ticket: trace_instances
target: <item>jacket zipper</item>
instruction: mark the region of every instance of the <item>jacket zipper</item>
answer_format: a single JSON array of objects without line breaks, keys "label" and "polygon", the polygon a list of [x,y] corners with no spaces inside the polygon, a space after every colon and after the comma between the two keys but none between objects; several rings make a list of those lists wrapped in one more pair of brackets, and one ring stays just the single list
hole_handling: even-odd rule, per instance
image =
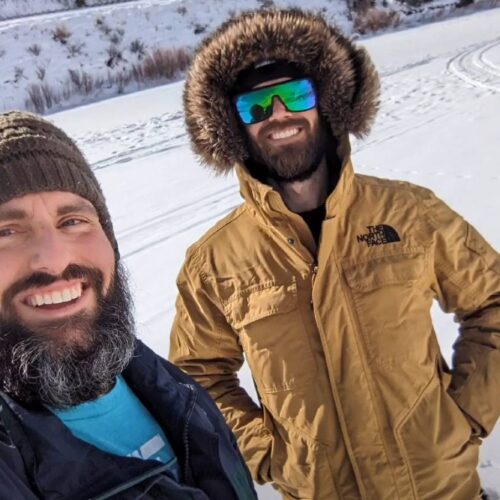
[{"label": "jacket zipper", "polygon": [[188,436],[190,419],[194,410],[195,405],[197,398],[197,394],[195,388],[190,384],[182,384],[190,390],[189,406],[186,419],[184,426],[183,433],[183,440],[185,453],[184,470],[184,478],[187,482],[189,474],[189,438]]}]

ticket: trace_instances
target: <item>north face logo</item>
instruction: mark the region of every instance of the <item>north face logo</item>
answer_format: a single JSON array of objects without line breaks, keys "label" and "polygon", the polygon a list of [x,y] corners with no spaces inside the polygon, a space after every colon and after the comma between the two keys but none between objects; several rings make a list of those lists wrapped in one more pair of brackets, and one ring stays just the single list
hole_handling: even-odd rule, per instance
[{"label": "north face logo", "polygon": [[376,226],[366,226],[369,232],[366,234],[357,235],[357,240],[359,243],[366,242],[369,247],[378,245],[391,243],[401,241],[399,236],[395,229],[388,225],[381,224]]}]

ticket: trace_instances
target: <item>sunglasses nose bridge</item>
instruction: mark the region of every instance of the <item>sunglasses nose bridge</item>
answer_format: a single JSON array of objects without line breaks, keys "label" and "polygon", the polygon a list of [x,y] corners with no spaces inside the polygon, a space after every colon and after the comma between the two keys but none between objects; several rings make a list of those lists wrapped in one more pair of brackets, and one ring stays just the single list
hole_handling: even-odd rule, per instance
[{"label": "sunglasses nose bridge", "polygon": [[289,113],[289,112],[286,107],[279,95],[274,95],[272,98],[272,115],[276,117],[278,117]]}]

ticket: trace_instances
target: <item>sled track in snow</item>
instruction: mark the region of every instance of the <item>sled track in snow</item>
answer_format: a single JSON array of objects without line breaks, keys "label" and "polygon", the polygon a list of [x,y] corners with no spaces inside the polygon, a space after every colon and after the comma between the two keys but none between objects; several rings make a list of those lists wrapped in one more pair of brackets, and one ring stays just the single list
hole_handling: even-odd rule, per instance
[{"label": "sled track in snow", "polygon": [[500,63],[497,65],[489,59],[488,53],[494,49],[500,46],[500,38],[472,46],[465,51],[453,57],[447,64],[447,70],[454,75],[466,83],[474,87],[495,92],[500,92]]}]

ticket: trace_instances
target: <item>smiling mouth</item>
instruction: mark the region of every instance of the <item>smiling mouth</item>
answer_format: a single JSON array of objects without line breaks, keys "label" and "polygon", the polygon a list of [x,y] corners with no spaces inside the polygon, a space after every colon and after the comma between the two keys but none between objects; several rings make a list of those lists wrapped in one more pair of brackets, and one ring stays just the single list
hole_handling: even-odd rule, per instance
[{"label": "smiling mouth", "polygon": [[80,282],[74,285],[66,287],[60,290],[42,293],[34,293],[26,297],[24,301],[25,304],[34,308],[53,309],[63,307],[76,302],[82,295],[85,288],[84,284]]},{"label": "smiling mouth", "polygon": [[272,140],[281,140],[296,136],[297,135],[301,132],[302,128],[300,127],[288,127],[290,128],[283,129],[278,131],[272,132],[268,135],[268,138]]}]

